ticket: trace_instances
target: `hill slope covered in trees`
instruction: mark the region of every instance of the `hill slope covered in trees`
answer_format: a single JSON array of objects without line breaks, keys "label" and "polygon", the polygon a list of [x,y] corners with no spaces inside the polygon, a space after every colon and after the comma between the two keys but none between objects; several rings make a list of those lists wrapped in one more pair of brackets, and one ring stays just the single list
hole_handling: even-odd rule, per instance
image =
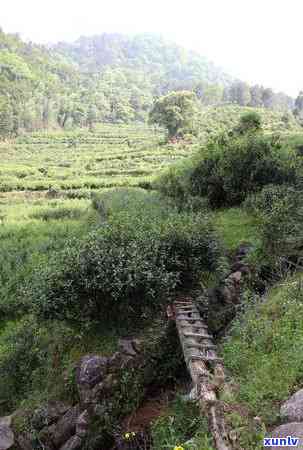
[{"label": "hill slope covered in trees", "polygon": [[151,34],[143,34],[132,36],[117,34],[103,34],[91,37],[82,37],[73,43],[61,43],[45,46],[24,42],[16,35],[7,34],[0,30],[0,136],[12,136],[24,131],[53,128],[91,127],[98,122],[120,123],[145,122],[155,98],[172,91],[187,90],[195,92],[202,107],[232,103],[242,106],[252,106],[285,111],[294,109],[294,100],[282,93],[275,94],[272,90],[257,86],[250,86],[246,83],[233,78],[198,54],[166,41],[159,36]]}]

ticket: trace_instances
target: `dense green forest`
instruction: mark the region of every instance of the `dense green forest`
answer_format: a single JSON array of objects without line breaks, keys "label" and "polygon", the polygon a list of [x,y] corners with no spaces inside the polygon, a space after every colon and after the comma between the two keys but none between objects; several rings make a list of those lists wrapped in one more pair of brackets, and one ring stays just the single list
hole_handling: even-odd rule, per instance
[{"label": "dense green forest", "polygon": [[260,86],[250,86],[246,83],[232,78],[203,57],[169,42],[156,35],[146,34],[127,36],[116,34],[104,34],[92,37],[83,37],[71,44],[66,43],[44,46],[22,41],[17,35],[8,34],[0,31],[0,135],[5,136],[15,135],[21,132],[49,128],[93,127],[96,122],[125,123],[146,121],[154,99],[171,91],[189,90],[195,93],[201,107],[210,105],[235,104],[242,106],[264,107],[270,109],[293,112],[299,117],[303,110],[302,95],[296,101],[283,93],[274,93],[271,89]]}]

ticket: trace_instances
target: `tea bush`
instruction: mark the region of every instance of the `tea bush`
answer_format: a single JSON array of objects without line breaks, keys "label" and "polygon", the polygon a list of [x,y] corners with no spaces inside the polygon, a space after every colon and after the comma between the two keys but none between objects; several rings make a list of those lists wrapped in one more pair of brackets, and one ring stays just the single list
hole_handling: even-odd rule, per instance
[{"label": "tea bush", "polygon": [[[103,201],[94,199],[95,208],[100,209],[102,203],[102,219],[99,227],[84,238],[69,241],[63,250],[50,260],[47,265],[39,268],[25,290],[25,297],[34,303],[34,309],[41,317],[64,319],[80,322],[91,318],[98,319],[121,318],[131,315],[138,317],[147,308],[152,310],[168,300],[173,291],[186,283],[194,283],[202,270],[216,270],[222,250],[207,220],[200,214],[184,213],[180,214],[154,194],[144,194],[140,191],[135,191],[132,199],[127,190],[122,190],[113,195],[105,193]],[[108,202],[114,210],[107,209]]]}]

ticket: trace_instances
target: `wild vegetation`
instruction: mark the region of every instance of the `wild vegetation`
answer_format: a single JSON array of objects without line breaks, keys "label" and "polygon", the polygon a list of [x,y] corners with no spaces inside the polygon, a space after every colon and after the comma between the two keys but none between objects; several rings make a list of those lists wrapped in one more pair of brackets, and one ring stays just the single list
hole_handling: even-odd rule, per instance
[{"label": "wild vegetation", "polygon": [[[249,255],[252,274],[246,288],[244,311],[235,320],[230,336],[223,345],[223,353],[233,383],[242,386],[226,399],[232,411],[235,403],[244,403],[248,415],[240,419],[236,412],[231,412],[229,419],[232,427],[240,426],[245,430],[243,440],[246,449],[255,449],[264,434],[251,426],[250,416],[261,407],[264,427],[278,420],[276,405],[265,400],[279,392],[274,399],[283,399],[299,380],[299,372],[290,367],[282,389],[279,378],[274,385],[263,383],[261,391],[257,381],[270,375],[285,359],[294,342],[293,321],[299,320],[297,295],[293,296],[290,291],[297,278],[290,278],[289,288],[274,287],[265,305],[257,298],[266,286],[293,274],[300,267],[302,255],[301,179],[302,161],[297,149],[302,144],[299,135],[275,137],[265,134],[258,116],[251,114],[243,117],[239,125],[205,143],[205,138],[197,136],[192,143],[165,144],[162,135],[146,128],[123,127],[119,130],[109,126],[103,129],[105,144],[99,143],[101,130],[95,133],[78,132],[75,147],[69,147],[73,133],[64,135],[57,133],[26,136],[2,145],[2,150],[25,144],[28,152],[27,164],[33,167],[30,182],[33,190],[10,192],[3,192],[1,200],[1,253],[2,257],[0,309],[3,320],[0,345],[1,407],[4,413],[23,404],[27,413],[47,399],[52,398],[75,401],[74,366],[80,356],[92,351],[107,354],[115,350],[119,336],[132,332],[142,334],[154,314],[158,315],[180,289],[207,283],[217,283],[228,270],[228,253],[236,250],[241,242],[250,242],[255,250]],[[155,182],[150,179],[146,186],[159,188],[163,194],[129,186],[138,184],[136,177],[125,188],[105,189],[102,193],[83,184],[68,186],[68,190],[53,177],[44,185],[45,193],[35,178],[46,154],[52,156],[49,167],[68,153],[73,165],[83,168],[77,158],[84,158],[88,151],[88,141],[97,141],[91,152],[96,161],[112,148],[130,158],[134,150],[140,165],[140,153],[150,138],[154,139],[156,152],[184,159],[181,165],[167,169]],[[197,419],[195,410],[181,399],[173,403],[169,412],[154,422],[151,430],[155,449],[180,445],[185,449],[213,448],[205,425]],[[264,321],[272,321],[271,307],[275,309],[286,344],[270,357],[267,372],[257,373],[250,384],[247,379],[262,358],[262,351],[268,352],[267,342],[274,322],[264,326],[264,347],[251,337],[254,329],[260,326],[260,313]],[[213,196],[213,191],[203,190],[203,183],[207,176],[215,178],[214,173],[221,174],[220,189],[226,186],[226,195]],[[159,380],[167,374],[174,378],[176,365],[172,362],[167,369],[161,362],[156,373]],[[35,151],[37,139],[40,147],[47,143],[47,152]],[[18,164],[16,152],[5,164]],[[112,174],[112,185],[120,186],[120,178]],[[130,396],[125,413],[136,404]],[[112,426],[120,418],[112,410]],[[143,391],[144,379],[138,380],[138,389]],[[287,304],[289,316],[277,312],[285,310]],[[224,199],[223,204],[214,202],[213,198]],[[154,153],[152,145],[145,151]],[[17,153],[24,158],[24,149]],[[251,359],[256,361],[254,368],[250,364]],[[155,174],[156,164],[150,172]],[[242,163],[240,174],[237,169]]]},{"label": "wild vegetation", "polygon": [[[246,450],[261,449],[264,433],[280,421],[279,403],[302,385],[302,317],[303,206],[302,202],[303,172],[302,93],[295,101],[284,94],[233,79],[204,59],[152,35],[127,36],[107,34],[46,47],[24,42],[17,36],[0,32],[0,43],[0,413],[6,415],[17,410],[14,425],[19,432],[29,434],[33,448],[42,449],[32,413],[48,401],[61,400],[74,406],[79,400],[76,378],[80,358],[89,354],[109,356],[116,352],[120,337],[137,336],[143,343],[144,365],[142,371],[126,366],[111,395],[101,406],[84,444],[84,450],[110,449],[126,415],[133,413],[154,389],[173,390],[173,397],[150,423],[148,433],[153,449],[213,450],[213,443],[205,420],[198,416],[197,406],[181,397],[188,380],[175,328],[166,324],[165,310],[180,292],[190,292],[211,326],[213,316],[217,325],[213,327],[228,373],[225,391],[221,393],[229,427],[239,435],[239,444]],[[227,310],[215,297],[230,274],[239,246],[249,249],[243,261],[248,273],[241,279],[238,302]],[[128,433],[129,445],[133,434]]]}]

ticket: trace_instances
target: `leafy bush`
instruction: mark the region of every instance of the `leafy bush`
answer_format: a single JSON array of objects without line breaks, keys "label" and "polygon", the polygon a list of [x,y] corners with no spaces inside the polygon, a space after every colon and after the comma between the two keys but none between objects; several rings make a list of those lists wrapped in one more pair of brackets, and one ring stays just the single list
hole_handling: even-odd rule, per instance
[{"label": "leafy bush", "polygon": [[263,234],[266,247],[269,253],[284,260],[287,267],[289,262],[302,267],[303,259],[303,228],[302,230],[303,217],[302,196],[300,200],[293,197],[293,198],[290,204],[281,203],[277,205],[274,211],[264,223],[264,230]]},{"label": "leafy bush", "polygon": [[272,285],[302,267],[303,259],[303,244],[302,223],[303,215],[302,190],[299,186],[279,185],[281,186],[268,185],[260,192],[252,195],[247,198],[243,206],[245,210],[256,222],[257,226],[258,240],[257,245],[254,250],[249,256],[247,261],[251,269],[250,284],[251,287],[261,293],[265,291],[268,284]]},{"label": "leafy bush", "polygon": [[246,206],[252,210],[262,218],[261,234],[265,252],[276,259],[285,259],[293,263],[302,263],[303,253],[303,231],[302,227],[303,219],[303,198],[302,191],[288,186],[268,186],[258,194],[250,198],[246,202]]},{"label": "leafy bush", "polygon": [[262,191],[251,195],[247,198],[243,206],[246,209],[252,213],[265,216],[272,213],[274,209],[277,202],[283,201],[287,200],[288,197],[293,195],[297,191],[294,187],[286,185],[268,185],[263,188]]},{"label": "leafy bush", "polygon": [[251,193],[261,190],[264,185],[271,184],[293,183],[296,179],[295,156],[285,155],[277,144],[264,138],[261,134],[249,133],[242,136],[233,136],[229,138],[219,138],[208,144],[207,154],[196,166],[191,175],[191,187],[194,194],[203,196],[207,195],[211,207],[229,206],[238,205]]},{"label": "leafy bush", "polygon": [[236,130],[237,131],[241,134],[243,134],[249,131],[256,131],[261,129],[262,120],[260,115],[257,112],[253,111],[242,115],[240,119],[240,123]]},{"label": "leafy bush", "polygon": [[[145,308],[153,308],[166,301],[175,289],[185,283],[193,283],[198,277],[201,270],[216,270],[218,258],[221,254],[220,248],[206,219],[200,215],[188,214],[179,214],[156,197],[145,194],[141,200],[141,204],[137,201],[142,192],[135,193],[132,201],[127,199],[127,190],[112,196],[110,203],[114,205],[122,201],[122,206],[114,213],[109,211],[107,220],[96,230],[83,239],[70,241],[62,252],[56,255],[47,265],[37,269],[35,275],[28,285],[24,296],[34,302],[36,313],[46,318],[67,319],[80,322],[89,318],[101,319],[112,318],[119,313],[122,318],[134,313],[137,317]],[[104,196],[105,205],[109,195]]]},{"label": "leafy bush", "polygon": [[156,179],[153,185],[155,189],[161,192],[164,196],[172,197],[178,201],[178,203],[182,204],[190,194],[190,180],[189,178],[193,169],[193,165],[191,160],[184,162],[182,162],[175,165],[164,172]]},{"label": "leafy bush", "polygon": [[300,161],[295,152],[284,148],[280,141],[274,138],[269,139],[259,129],[259,118],[252,114],[243,117],[237,132],[233,131],[229,135],[221,134],[209,140],[207,145],[183,167],[173,168],[161,176],[156,184],[161,192],[176,198],[183,202],[187,195],[207,197],[211,207],[216,208],[226,206],[235,206],[241,204],[249,194],[259,191],[267,184],[281,184],[285,183],[294,184],[300,179]]}]

